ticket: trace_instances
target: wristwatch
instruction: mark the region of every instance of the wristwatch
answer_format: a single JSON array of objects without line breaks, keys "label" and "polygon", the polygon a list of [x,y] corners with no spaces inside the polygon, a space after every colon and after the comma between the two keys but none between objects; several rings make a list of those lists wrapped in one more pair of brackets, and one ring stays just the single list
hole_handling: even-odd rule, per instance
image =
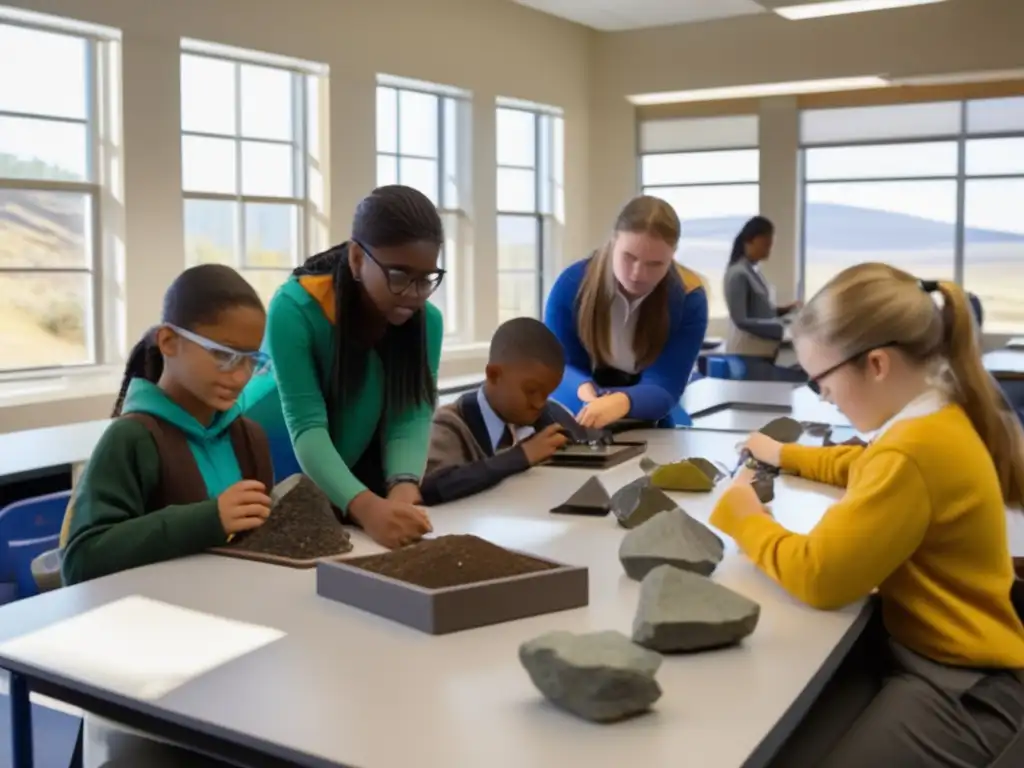
[{"label": "wristwatch", "polygon": [[402,474],[389,477],[386,481],[386,493],[390,493],[395,486],[405,483],[410,483],[419,486],[420,482],[420,478],[418,476],[410,474]]}]

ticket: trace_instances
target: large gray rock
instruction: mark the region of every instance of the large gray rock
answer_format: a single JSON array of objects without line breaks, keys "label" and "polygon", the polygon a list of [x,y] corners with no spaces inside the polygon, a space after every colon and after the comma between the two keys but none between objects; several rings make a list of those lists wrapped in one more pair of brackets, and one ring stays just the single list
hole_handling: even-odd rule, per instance
[{"label": "large gray rock", "polygon": [[760,605],[702,576],[667,566],[661,566],[650,572],[642,582],[640,598],[634,621],[632,635],[634,642],[660,652],[690,652],[721,647],[735,644],[752,633],[758,624]]},{"label": "large gray rock", "polygon": [[659,514],[627,533],[620,544],[619,557],[627,576],[640,582],[652,570],[662,565],[668,565],[707,576],[712,573],[724,556],[724,545],[719,537],[699,521],[678,507]]},{"label": "large gray rock", "polygon": [[801,423],[789,417],[778,417],[765,425],[758,431],[781,443],[794,443],[798,441],[804,432],[804,428]]},{"label": "large gray rock", "polygon": [[619,489],[611,498],[610,506],[620,525],[628,529],[635,528],[663,511],[675,508],[676,504],[660,489],[653,485],[650,478],[646,476],[633,481]]},{"label": "large gray rock", "polygon": [[519,658],[535,686],[553,704],[584,719],[601,723],[614,722],[645,712],[663,693],[654,677],[661,663],[661,656],[638,646],[616,630],[581,634],[555,630],[522,644],[519,649]]},{"label": "large gray rock", "polygon": [[752,485],[758,497],[762,504],[770,504],[774,499],[774,482],[776,475],[772,473],[762,472],[758,472],[753,480]]}]

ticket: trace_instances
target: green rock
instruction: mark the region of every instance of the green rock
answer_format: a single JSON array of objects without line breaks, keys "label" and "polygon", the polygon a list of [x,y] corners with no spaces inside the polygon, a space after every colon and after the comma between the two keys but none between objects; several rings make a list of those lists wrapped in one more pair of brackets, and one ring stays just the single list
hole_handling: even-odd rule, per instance
[{"label": "green rock", "polygon": [[665,490],[685,492],[710,492],[722,475],[721,471],[708,461],[704,459],[697,458],[678,461],[659,466],[650,475],[653,484]]}]

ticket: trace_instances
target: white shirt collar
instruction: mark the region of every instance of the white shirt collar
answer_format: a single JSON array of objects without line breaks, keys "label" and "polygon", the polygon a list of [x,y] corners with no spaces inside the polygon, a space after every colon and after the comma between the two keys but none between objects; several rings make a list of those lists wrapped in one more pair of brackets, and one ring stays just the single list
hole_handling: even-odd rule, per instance
[{"label": "white shirt collar", "polygon": [[871,441],[876,440],[898,422],[919,418],[934,414],[949,404],[948,398],[940,391],[936,389],[930,389],[912,400],[871,435]]}]

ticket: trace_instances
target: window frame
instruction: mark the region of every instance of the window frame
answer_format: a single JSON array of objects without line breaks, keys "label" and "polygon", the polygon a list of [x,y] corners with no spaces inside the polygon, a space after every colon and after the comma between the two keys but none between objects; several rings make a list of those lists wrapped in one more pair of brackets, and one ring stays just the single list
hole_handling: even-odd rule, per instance
[{"label": "window frame", "polygon": [[[437,199],[435,205],[444,225],[446,242],[440,252],[440,267],[446,271],[442,287],[444,294],[444,334],[448,340],[458,340],[466,335],[468,302],[458,301],[458,287],[461,280],[463,245],[467,240],[468,217],[464,199],[470,186],[462,158],[467,123],[464,118],[471,108],[471,94],[453,87],[378,74],[375,93],[375,109],[379,104],[382,89],[393,91],[395,101],[394,151],[380,149],[375,135],[375,178],[378,185],[382,184],[379,169],[380,157],[392,158],[395,164],[395,183],[402,184],[401,163],[403,159],[429,160],[436,163]],[[434,97],[437,101],[436,156],[432,157],[402,151],[401,95],[403,91]],[[449,200],[446,172],[452,162],[456,171],[455,185],[457,200]],[[450,126],[446,108],[450,101],[454,106],[454,124]],[[448,157],[448,139],[454,137],[455,158]],[[455,240],[454,252],[450,254],[447,245],[448,240]]]},{"label": "window frame", "polygon": [[[551,279],[552,255],[557,254],[558,227],[564,223],[559,217],[559,211],[564,211],[564,151],[565,119],[562,110],[552,107],[499,98],[495,104],[496,146],[495,162],[496,182],[496,193],[501,170],[527,170],[534,174],[534,205],[532,211],[496,209],[496,230],[498,221],[505,218],[517,218],[533,220],[536,231],[536,259],[534,269],[501,269],[499,259],[496,265],[496,272],[499,282],[502,275],[536,275],[536,305],[539,319],[543,318],[545,301]],[[498,162],[497,146],[497,119],[502,111],[519,112],[532,115],[533,124],[534,148],[532,165],[517,165]],[[560,174],[555,155],[557,122],[561,120],[562,142],[562,166]],[[545,146],[549,149],[545,159]],[[546,199],[550,205],[543,205]],[[501,244],[499,240],[498,247],[500,253]]]},{"label": "window frame", "polygon": [[120,31],[51,16],[4,8],[0,13],[0,25],[77,38],[83,41],[84,57],[86,114],[84,119],[38,113],[12,111],[0,109],[0,118],[24,119],[83,126],[86,133],[86,179],[82,181],[65,181],[4,177],[0,176],[0,189],[16,192],[64,192],[84,196],[88,201],[89,211],[85,223],[91,236],[85,239],[89,249],[86,265],[79,267],[0,267],[0,274],[23,275],[89,275],[89,286],[84,313],[86,361],[29,367],[0,367],[0,380],[44,377],[90,370],[116,362],[120,355],[117,348],[118,322],[113,299],[116,291],[107,284],[112,272],[107,265],[104,191],[111,181],[104,149],[104,136],[110,133],[115,115],[109,110],[109,91],[116,86],[106,47],[120,43]]},{"label": "window frame", "polygon": [[[1008,138],[1024,139],[1024,127],[1002,131],[971,132],[968,123],[971,103],[991,100],[984,98],[945,100],[936,103],[956,103],[959,110],[959,129],[955,132],[931,132],[899,138],[831,141],[804,141],[803,136],[799,136],[799,164],[798,177],[800,209],[798,296],[805,301],[807,252],[807,187],[816,184],[870,184],[882,182],[924,182],[953,181],[956,185],[956,220],[954,224],[953,255],[954,281],[963,288],[966,257],[965,235],[967,227],[965,221],[967,182],[978,180],[1024,180],[1024,171],[1011,174],[967,174],[967,149],[970,142],[976,140]],[[880,175],[876,177],[845,179],[844,178],[807,180],[807,151],[820,148],[847,148],[885,146],[902,146],[940,142],[955,143],[957,155],[956,173],[926,176]],[[878,105],[890,108],[897,105]]]},{"label": "window frame", "polygon": [[[312,125],[310,107],[312,102],[311,89],[320,88],[328,70],[324,67],[251,51],[186,39],[182,39],[179,54],[179,72],[186,56],[230,63],[233,67],[234,109],[235,128],[233,134],[224,134],[187,130],[179,123],[179,144],[183,165],[182,190],[183,234],[186,244],[184,256],[186,266],[194,266],[189,254],[184,211],[189,201],[202,201],[232,203],[236,206],[234,229],[235,244],[230,266],[241,272],[282,273],[282,282],[311,252],[316,239],[314,229],[328,227],[327,213],[313,202],[310,182],[311,170],[320,168],[321,160],[310,153],[310,130],[320,131],[320,125]],[[247,137],[242,128],[244,104],[242,89],[242,68],[245,64],[289,73],[291,93],[291,140]],[[261,266],[248,264],[246,206],[251,204],[289,206],[297,210],[294,262],[286,266]],[[234,193],[187,190],[184,181],[184,141],[186,137],[231,141],[234,145]],[[291,149],[292,169],[292,196],[246,194],[243,185],[244,172],[243,147],[249,143]],[[322,197],[326,202],[328,181],[321,169]],[[322,111],[322,98],[318,92],[317,97],[318,113]]]}]

